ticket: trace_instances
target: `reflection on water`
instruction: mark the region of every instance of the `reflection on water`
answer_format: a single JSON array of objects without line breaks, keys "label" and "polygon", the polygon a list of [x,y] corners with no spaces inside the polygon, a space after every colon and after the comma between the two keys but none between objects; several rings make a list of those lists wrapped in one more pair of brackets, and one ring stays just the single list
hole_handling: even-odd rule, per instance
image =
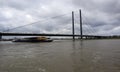
[{"label": "reflection on water", "polygon": [[20,43],[4,42],[0,42],[0,72],[120,72],[120,47],[119,49],[120,44],[120,40],[92,40],[78,41],[80,40],[75,41],[69,40],[65,40],[67,41],[56,41],[49,43]]}]

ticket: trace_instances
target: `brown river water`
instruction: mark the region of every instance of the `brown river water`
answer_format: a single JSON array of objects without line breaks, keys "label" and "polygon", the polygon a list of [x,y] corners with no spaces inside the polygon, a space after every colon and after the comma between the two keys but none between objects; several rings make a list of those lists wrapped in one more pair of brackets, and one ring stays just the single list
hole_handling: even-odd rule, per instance
[{"label": "brown river water", "polygon": [[0,42],[0,72],[120,72],[120,40],[116,40],[112,39],[114,40],[83,40],[85,41],[75,40],[77,41],[67,40],[55,41],[48,43],[14,43],[9,41],[4,42]]}]

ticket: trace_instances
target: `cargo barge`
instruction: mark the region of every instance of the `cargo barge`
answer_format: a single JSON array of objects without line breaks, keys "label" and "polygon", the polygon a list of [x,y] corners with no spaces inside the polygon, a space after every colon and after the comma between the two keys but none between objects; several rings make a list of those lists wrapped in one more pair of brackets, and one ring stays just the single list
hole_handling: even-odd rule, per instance
[{"label": "cargo barge", "polygon": [[30,38],[25,38],[17,39],[13,39],[12,42],[52,42],[53,40],[49,38],[43,37],[28,37]]}]

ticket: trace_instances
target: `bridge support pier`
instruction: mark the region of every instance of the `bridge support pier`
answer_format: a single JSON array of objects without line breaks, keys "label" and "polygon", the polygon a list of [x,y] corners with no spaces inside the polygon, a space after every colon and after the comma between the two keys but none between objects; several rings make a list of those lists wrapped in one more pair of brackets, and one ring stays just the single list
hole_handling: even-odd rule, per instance
[{"label": "bridge support pier", "polygon": [[85,38],[86,39],[88,39],[87,35]]},{"label": "bridge support pier", "polygon": [[0,35],[0,42],[2,39],[2,35]]}]

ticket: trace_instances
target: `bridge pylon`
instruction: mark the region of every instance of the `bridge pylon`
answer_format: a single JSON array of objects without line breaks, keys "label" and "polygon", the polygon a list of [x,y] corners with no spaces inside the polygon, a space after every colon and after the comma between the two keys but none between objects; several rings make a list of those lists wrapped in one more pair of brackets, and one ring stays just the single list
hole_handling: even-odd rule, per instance
[{"label": "bridge pylon", "polygon": [[82,22],[82,16],[81,9],[79,10],[80,20],[80,38],[82,41],[83,37],[83,33]]},{"label": "bridge pylon", "polygon": [[75,33],[74,24],[74,12],[72,10],[72,28],[73,40],[75,40],[75,35],[74,37]]}]

